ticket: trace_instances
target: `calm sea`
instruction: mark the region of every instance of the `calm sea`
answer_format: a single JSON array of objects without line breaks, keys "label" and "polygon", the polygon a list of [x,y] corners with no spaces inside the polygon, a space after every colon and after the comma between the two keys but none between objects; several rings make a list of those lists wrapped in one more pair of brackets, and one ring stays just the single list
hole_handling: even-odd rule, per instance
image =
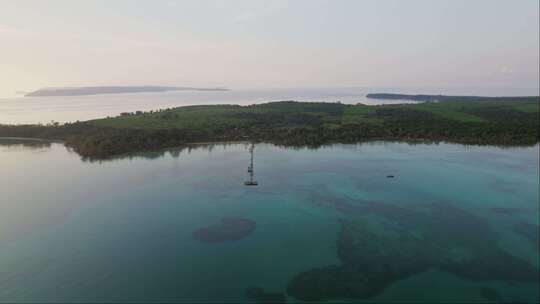
[{"label": "calm sea", "polygon": [[51,121],[63,122],[92,119],[118,115],[122,112],[130,112],[140,110],[145,111],[187,105],[212,104],[250,104],[284,100],[333,102],[375,104],[394,103],[403,103],[408,101],[384,100],[377,100],[366,98],[366,94],[380,92],[414,94],[476,95],[483,96],[538,96],[539,88],[524,89],[508,88],[470,88],[382,87],[364,87],[362,88],[304,88],[282,89],[233,89],[229,91],[204,92],[192,91],[183,91],[159,93],[124,94],[67,97],[0,98],[0,124],[47,123]]},{"label": "calm sea", "polygon": [[[368,301],[395,302],[538,303],[539,240],[538,145],[526,148],[503,148],[440,144],[436,145],[377,142],[354,145],[335,145],[315,150],[282,148],[267,144],[255,146],[255,177],[260,186],[245,187],[249,155],[246,144],[198,146],[161,152],[137,154],[100,162],[84,161],[61,144],[3,139],[0,145],[0,302],[219,302],[263,301],[266,297],[294,302],[300,299],[359,301],[350,297],[363,297]],[[221,237],[220,242],[208,242],[195,237],[201,229]],[[252,223],[250,227],[231,227],[221,224],[224,218]]]}]

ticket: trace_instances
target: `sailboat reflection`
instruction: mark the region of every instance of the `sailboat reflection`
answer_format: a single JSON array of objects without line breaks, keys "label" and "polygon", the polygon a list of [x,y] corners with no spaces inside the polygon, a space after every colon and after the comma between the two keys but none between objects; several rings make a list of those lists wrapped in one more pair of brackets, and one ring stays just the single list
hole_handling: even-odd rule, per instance
[{"label": "sailboat reflection", "polygon": [[258,184],[258,182],[254,180],[254,168],[253,161],[255,144],[253,143],[252,143],[249,149],[250,154],[251,158],[250,164],[248,168],[249,180],[245,181],[244,185],[245,184],[247,186],[257,186]]}]

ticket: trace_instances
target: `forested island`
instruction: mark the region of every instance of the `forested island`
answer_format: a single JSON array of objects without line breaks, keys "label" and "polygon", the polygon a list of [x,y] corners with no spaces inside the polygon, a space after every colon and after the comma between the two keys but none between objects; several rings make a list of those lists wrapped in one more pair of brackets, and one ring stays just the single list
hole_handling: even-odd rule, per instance
[{"label": "forested island", "polygon": [[468,144],[510,145],[530,145],[540,142],[539,97],[511,98],[494,101],[473,101],[456,99],[429,103],[367,106],[362,104],[350,105],[338,103],[320,103],[285,101],[245,106],[233,105],[211,105],[189,106],[146,112],[123,113],[119,116],[75,123],[40,125],[0,125],[0,137],[28,137],[63,140],[66,145],[84,157],[105,158],[124,153],[174,147],[196,142],[244,141],[268,142],[280,145],[314,147],[334,143],[353,143],[376,139],[389,140],[420,141],[438,142],[443,141]]},{"label": "forested island", "polygon": [[376,99],[397,100],[408,100],[424,102],[456,101],[523,101],[528,100],[535,97],[534,96],[516,97],[494,97],[472,96],[459,96],[437,95],[414,95],[404,94],[382,93],[373,93],[365,95],[368,98]]},{"label": "forested island", "polygon": [[89,95],[108,94],[133,93],[155,92],[178,91],[225,91],[228,89],[220,88],[206,88],[184,87],[160,86],[89,86],[87,87],[61,87],[45,88],[25,94],[25,97],[35,97],[68,96],[78,96]]}]

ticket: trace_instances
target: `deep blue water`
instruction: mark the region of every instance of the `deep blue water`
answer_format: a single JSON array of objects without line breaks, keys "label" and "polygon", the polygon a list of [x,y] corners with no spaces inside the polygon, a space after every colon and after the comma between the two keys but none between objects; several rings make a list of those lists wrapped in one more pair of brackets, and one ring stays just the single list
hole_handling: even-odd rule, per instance
[{"label": "deep blue water", "polygon": [[[40,143],[0,139],[0,302],[81,302],[115,301],[226,302],[251,301],[245,294],[254,285],[268,293],[285,295],[290,302],[310,298],[329,300],[397,302],[539,302],[538,266],[539,180],[538,146],[523,148],[484,147],[443,144],[438,145],[377,142],[354,145],[335,145],[318,149],[287,149],[261,143],[255,147],[255,177],[260,185],[256,187],[245,187],[249,154],[245,144],[203,146],[152,153],[146,153],[99,162],[84,161],[59,143]],[[210,243],[193,238],[193,231],[219,224],[222,218],[243,218],[257,223],[255,229],[239,239]]]}]

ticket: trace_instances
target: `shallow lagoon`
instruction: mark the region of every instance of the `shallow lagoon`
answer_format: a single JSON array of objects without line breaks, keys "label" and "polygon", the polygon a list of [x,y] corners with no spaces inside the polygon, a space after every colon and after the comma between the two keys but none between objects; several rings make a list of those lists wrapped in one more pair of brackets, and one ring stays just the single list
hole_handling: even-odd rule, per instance
[{"label": "shallow lagoon", "polygon": [[[539,147],[517,148],[482,147],[447,144],[436,145],[378,142],[355,145],[336,145],[319,149],[286,149],[264,144],[257,145],[255,151],[255,176],[259,183],[257,187],[243,186],[250,155],[245,144],[201,146],[156,153],[146,153],[99,162],[84,161],[58,143],[0,140],[0,302],[154,301],[165,302],[257,301],[269,294],[287,294],[287,301],[344,299],[389,302],[397,301],[538,302]],[[255,226],[221,242],[202,242],[193,236],[194,232],[209,226],[216,230],[226,218],[249,220]]]}]

